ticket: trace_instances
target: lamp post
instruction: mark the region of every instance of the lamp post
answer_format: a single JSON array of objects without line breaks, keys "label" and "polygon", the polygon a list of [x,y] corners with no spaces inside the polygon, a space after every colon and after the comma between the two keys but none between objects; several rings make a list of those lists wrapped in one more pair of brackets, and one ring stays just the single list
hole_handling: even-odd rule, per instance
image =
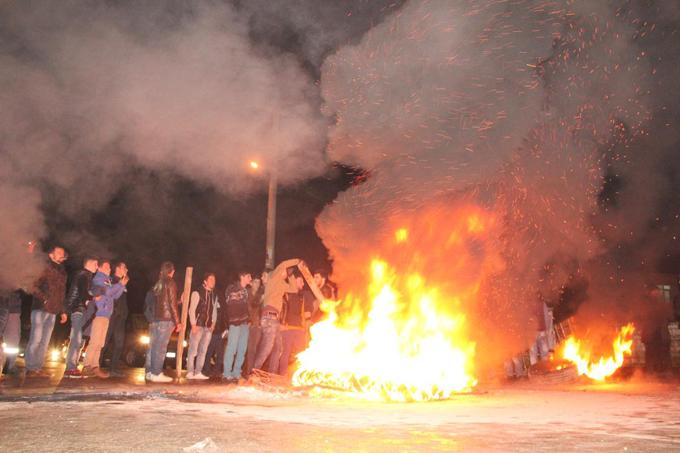
[{"label": "lamp post", "polygon": [[[275,247],[276,221],[277,199],[277,177],[276,173],[273,169],[269,169],[268,197],[266,225],[266,248],[265,269],[270,270],[274,268],[275,257],[274,253]],[[250,161],[249,165],[252,170],[259,171],[261,165],[256,161]]]},{"label": "lamp post", "polygon": [[266,225],[266,252],[265,269],[269,270],[274,268],[274,252],[275,244],[276,222],[277,194],[277,178],[276,173],[272,170],[270,172],[268,192],[267,218]]}]

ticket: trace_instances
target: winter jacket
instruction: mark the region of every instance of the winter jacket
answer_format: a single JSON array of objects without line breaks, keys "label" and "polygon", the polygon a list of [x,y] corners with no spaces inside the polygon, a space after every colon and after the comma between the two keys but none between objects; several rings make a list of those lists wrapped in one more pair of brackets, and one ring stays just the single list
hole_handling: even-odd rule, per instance
[{"label": "winter jacket", "polygon": [[[92,282],[92,292],[95,297],[95,302],[97,310],[95,315],[98,317],[110,318],[113,311],[114,301],[120,297],[126,290],[125,286],[120,283],[113,284],[110,276],[98,271],[94,276]],[[101,296],[98,298],[95,296]]]},{"label": "winter jacket", "polygon": [[32,291],[33,299],[32,310],[43,310],[52,314],[58,314],[64,312],[64,301],[67,276],[63,266],[49,259],[42,274],[35,283]]},{"label": "winter jacket", "polygon": [[[115,300],[113,308],[112,318],[114,318],[126,320],[128,316],[129,310],[127,300],[127,290],[126,290]],[[112,276],[112,282],[115,284],[120,282],[120,278],[116,276]]]},{"label": "winter jacket", "polygon": [[217,308],[218,304],[217,295],[211,290],[203,287],[198,291],[193,291],[190,299],[189,312],[190,322],[192,326],[207,327],[213,327],[217,319]]},{"label": "winter jacket", "polygon": [[249,319],[249,308],[248,304],[249,300],[249,292],[247,288],[243,288],[239,282],[236,282],[228,287],[225,292],[225,297],[228,321],[228,325],[239,325],[248,323]]},{"label": "winter jacket", "polygon": [[84,313],[89,301],[92,299],[91,288],[93,273],[86,269],[82,269],[77,272],[73,278],[68,292],[66,297],[65,308],[68,313]]},{"label": "winter jacket", "polygon": [[9,315],[10,314],[20,314],[22,306],[21,290],[16,290],[6,294],[6,302]]},{"label": "winter jacket", "polygon": [[249,290],[250,295],[249,304],[249,313],[250,321],[251,325],[255,326],[259,326],[261,317],[263,299],[264,289],[264,284],[261,284],[257,290],[258,291],[253,292]]},{"label": "winter jacket", "polygon": [[153,289],[155,301],[154,310],[154,321],[173,321],[177,326],[180,323],[178,313],[177,287],[175,281],[171,279],[166,279],[158,282]]}]

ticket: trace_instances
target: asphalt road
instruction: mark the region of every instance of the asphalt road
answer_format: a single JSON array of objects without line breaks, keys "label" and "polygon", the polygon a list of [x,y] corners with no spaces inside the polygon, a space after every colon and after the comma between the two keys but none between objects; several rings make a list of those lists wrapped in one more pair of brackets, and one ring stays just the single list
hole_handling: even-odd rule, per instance
[{"label": "asphalt road", "polygon": [[0,385],[0,451],[180,451],[298,452],[305,451],[345,452],[458,451],[511,451],[515,452],[568,451],[680,451],[680,386],[677,381],[653,382],[643,379],[632,379],[622,383],[605,385],[579,384],[539,386],[532,382],[487,386],[474,393],[439,402],[402,404],[361,402],[341,396],[318,398],[304,392],[258,382],[235,386],[214,382],[190,384],[183,380],[169,384],[144,384],[142,369],[128,369],[125,379],[61,379],[63,365],[52,364],[53,378],[9,378]]}]

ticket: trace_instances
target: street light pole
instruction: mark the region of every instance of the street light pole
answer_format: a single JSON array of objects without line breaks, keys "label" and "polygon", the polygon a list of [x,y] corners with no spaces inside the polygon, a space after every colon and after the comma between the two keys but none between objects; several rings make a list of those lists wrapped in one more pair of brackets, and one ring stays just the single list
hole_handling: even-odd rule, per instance
[{"label": "street light pole", "polygon": [[276,221],[277,195],[277,176],[274,169],[270,169],[270,173],[268,193],[268,203],[266,227],[266,254],[265,269],[269,270],[274,269],[274,265],[275,259],[274,255],[275,243]]}]

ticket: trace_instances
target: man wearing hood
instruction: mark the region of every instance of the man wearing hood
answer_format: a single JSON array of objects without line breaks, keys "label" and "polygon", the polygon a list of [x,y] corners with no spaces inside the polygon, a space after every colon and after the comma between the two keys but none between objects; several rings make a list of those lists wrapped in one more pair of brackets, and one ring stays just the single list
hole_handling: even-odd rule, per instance
[{"label": "man wearing hood", "polygon": [[111,272],[111,265],[109,261],[102,261],[92,281],[92,292],[95,297],[96,312],[95,317],[92,323],[90,339],[84,364],[83,373],[85,376],[92,375],[101,378],[108,378],[109,374],[101,370],[99,366],[101,351],[105,343],[109,323],[109,319],[113,311],[114,301],[119,298],[125,290],[129,279],[126,274],[120,279],[118,283],[113,284],[110,276]]}]

